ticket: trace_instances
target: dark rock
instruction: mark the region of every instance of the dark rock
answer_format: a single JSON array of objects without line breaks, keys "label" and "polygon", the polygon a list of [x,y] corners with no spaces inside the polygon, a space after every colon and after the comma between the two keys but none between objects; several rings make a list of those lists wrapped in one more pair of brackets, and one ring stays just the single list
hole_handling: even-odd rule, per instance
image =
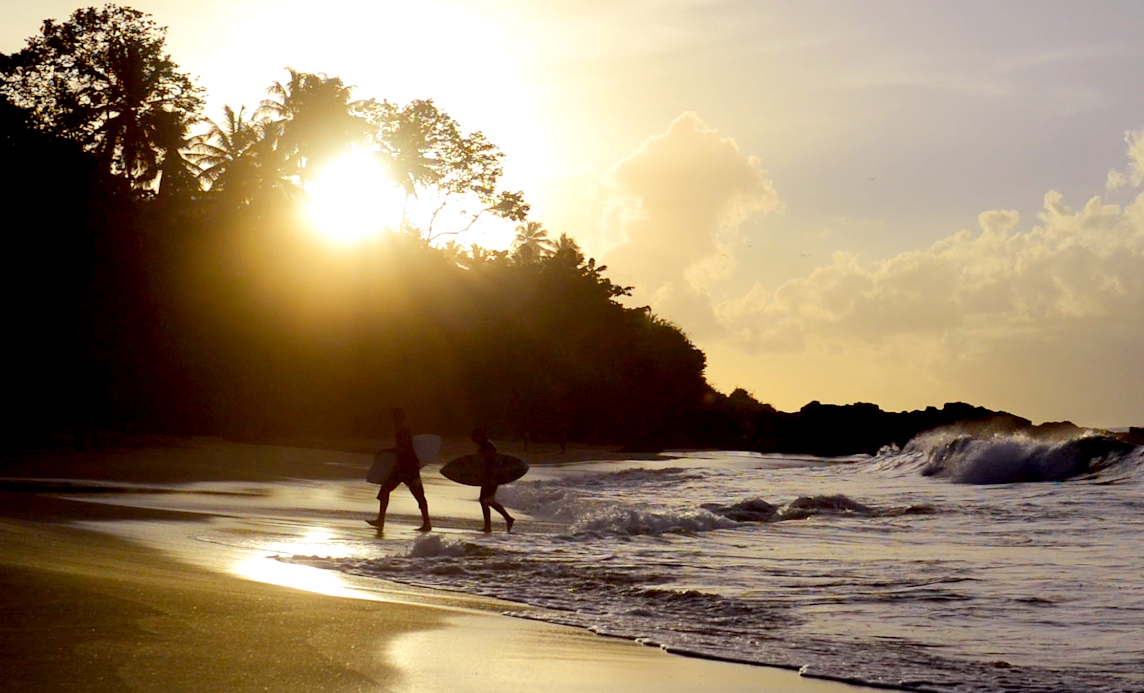
[{"label": "dark rock", "polygon": [[1117,438],[1122,441],[1134,445],[1144,445],[1144,427],[1130,427],[1128,432],[1117,434]]},{"label": "dark rock", "polygon": [[894,413],[884,411],[874,404],[827,405],[813,400],[795,413],[780,412],[769,408],[760,411],[748,426],[750,448],[760,452],[812,454],[822,456],[842,456],[858,454],[874,454],[884,446],[902,447],[920,433],[939,428],[952,428],[965,436],[981,437],[1022,433],[1033,436],[1059,440],[1074,438],[1086,431],[1070,422],[1050,422],[1034,426],[1030,420],[1002,411],[995,411],[959,402],[947,403],[940,409],[931,406],[921,410]]}]

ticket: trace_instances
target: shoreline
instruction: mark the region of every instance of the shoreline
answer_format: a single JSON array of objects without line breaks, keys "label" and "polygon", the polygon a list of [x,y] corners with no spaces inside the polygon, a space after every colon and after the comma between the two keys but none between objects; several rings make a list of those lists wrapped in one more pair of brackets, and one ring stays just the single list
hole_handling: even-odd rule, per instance
[{"label": "shoreline", "polygon": [[362,645],[381,646],[389,639],[420,629],[437,629],[442,621],[434,614],[398,604],[376,607],[248,581],[183,565],[151,550],[93,532],[61,525],[2,519],[0,525],[0,576],[4,583],[3,676],[8,691],[230,690],[362,690],[397,676],[391,663],[368,656]]},{"label": "shoreline", "polygon": [[[376,599],[347,598],[269,584],[192,564],[148,546],[75,525],[75,521],[131,521],[153,523],[207,519],[208,515],[95,503],[28,491],[0,490],[0,583],[5,586],[0,606],[6,626],[0,630],[3,676],[8,691],[147,691],[381,690],[404,691],[438,690],[549,689],[551,693],[599,690],[683,692],[717,683],[721,691],[792,691],[818,693],[869,690],[773,667],[701,659],[579,629],[506,616],[476,606],[480,598],[449,592],[442,600],[413,601],[393,595]],[[296,455],[258,445],[258,454],[279,461],[277,472],[294,465],[312,466],[314,454]],[[152,448],[119,460],[118,478],[125,469],[172,458]]]},{"label": "shoreline", "polygon": [[[308,438],[251,440],[211,437],[129,435],[101,431],[97,444],[81,451],[68,443],[0,454],[0,482],[20,480],[88,480],[146,484],[181,483],[200,481],[273,481],[285,478],[326,479],[362,479],[376,452],[392,445],[392,438]],[[556,443],[532,443],[526,448],[520,439],[493,439],[502,453],[524,458],[531,464],[545,466],[588,462],[667,459],[679,452],[643,453],[620,452],[619,446],[568,444],[564,454]],[[444,436],[438,462],[472,453],[475,448],[466,436]],[[147,455],[151,464],[140,463],[140,455]]]}]

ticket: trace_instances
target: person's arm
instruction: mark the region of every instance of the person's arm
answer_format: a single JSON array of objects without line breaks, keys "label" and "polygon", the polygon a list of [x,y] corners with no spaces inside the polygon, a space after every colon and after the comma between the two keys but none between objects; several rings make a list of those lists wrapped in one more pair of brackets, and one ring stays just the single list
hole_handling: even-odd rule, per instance
[{"label": "person's arm", "polygon": [[396,447],[399,457],[417,458],[415,449],[413,445],[412,435],[407,428],[403,427],[396,432]]}]

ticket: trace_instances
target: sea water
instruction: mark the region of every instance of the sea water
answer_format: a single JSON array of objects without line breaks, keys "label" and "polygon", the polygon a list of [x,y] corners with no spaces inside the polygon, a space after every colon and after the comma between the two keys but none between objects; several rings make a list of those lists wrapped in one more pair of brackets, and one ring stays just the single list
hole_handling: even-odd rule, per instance
[{"label": "sea water", "polygon": [[807,674],[928,691],[1144,691],[1144,452],[1103,438],[1044,443],[1021,438],[979,439],[949,435],[915,441],[904,450],[884,450],[879,456],[831,460],[725,452],[685,454],[653,461],[572,465],[543,470],[499,491],[498,497],[510,510],[526,515],[520,535],[493,538],[433,535],[387,548],[375,556],[293,558],[311,565],[416,585],[491,596],[541,608],[516,614],[662,646],[669,651],[752,663],[800,668]]},{"label": "sea water", "polygon": [[[935,434],[875,455],[836,459],[727,452],[669,453],[650,460],[536,465],[524,480],[500,488],[498,497],[519,519],[510,535],[494,513],[494,535],[476,532],[474,489],[449,484],[426,469],[427,493],[438,530],[422,537],[393,516],[386,537],[375,537],[360,519],[375,508],[371,487],[359,481],[205,485],[192,494],[132,495],[135,503],[246,517],[240,524],[196,525],[194,541],[259,549],[275,563],[415,586],[492,597],[521,605],[506,609],[511,615],[569,625],[662,647],[670,652],[800,669],[804,674],[918,691],[1144,691],[1144,451],[1100,436],[1052,442],[1013,437],[988,438]],[[390,511],[416,510],[399,488]]]}]

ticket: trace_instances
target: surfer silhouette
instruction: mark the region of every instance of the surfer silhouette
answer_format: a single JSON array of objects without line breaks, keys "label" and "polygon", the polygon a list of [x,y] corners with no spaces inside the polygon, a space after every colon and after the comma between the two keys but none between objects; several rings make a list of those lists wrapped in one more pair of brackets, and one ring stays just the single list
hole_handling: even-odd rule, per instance
[{"label": "surfer silhouette", "polygon": [[480,489],[479,501],[481,505],[484,522],[482,531],[486,533],[492,532],[490,508],[496,509],[504,518],[506,525],[506,532],[510,532],[515,520],[495,498],[497,488],[496,477],[497,465],[496,461],[497,449],[488,437],[483,428],[478,427],[471,432],[471,440],[477,445],[484,462],[482,483]]},{"label": "surfer silhouette", "polygon": [[397,463],[390,475],[381,485],[377,495],[379,506],[377,519],[366,521],[379,530],[383,530],[390,493],[403,482],[417,501],[422,517],[422,524],[417,530],[425,532],[432,530],[428,511],[428,507],[420,474],[420,463],[413,445],[413,439],[409,429],[404,424],[405,410],[399,407],[392,410],[392,416],[395,427],[395,435]]}]

